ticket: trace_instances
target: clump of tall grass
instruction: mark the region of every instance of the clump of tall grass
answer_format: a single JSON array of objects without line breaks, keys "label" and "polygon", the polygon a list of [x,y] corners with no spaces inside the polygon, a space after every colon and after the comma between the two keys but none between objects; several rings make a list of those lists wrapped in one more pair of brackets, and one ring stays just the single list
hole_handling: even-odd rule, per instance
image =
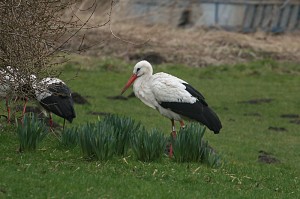
[{"label": "clump of tall grass", "polygon": [[67,146],[71,146],[76,145],[76,141],[80,146],[84,155],[88,157],[92,157],[101,160],[106,160],[110,159],[114,155],[125,155],[130,147],[130,139],[133,133],[140,129],[140,123],[136,123],[133,119],[122,116],[114,115],[109,115],[100,120],[94,123],[87,123],[81,127],[69,129],[62,133],[61,141],[63,145]]},{"label": "clump of tall grass", "polygon": [[166,139],[164,136],[164,134],[155,129],[149,132],[144,128],[141,129],[141,130],[133,134],[132,138],[131,139],[131,145],[132,149],[138,160],[145,162],[148,162],[158,160],[162,158],[166,145]]},{"label": "clump of tall grass", "polygon": [[78,127],[74,127],[65,129],[64,130],[61,134],[60,140],[61,144],[65,147],[72,148],[78,145],[78,140],[79,132]]},{"label": "clump of tall grass", "polygon": [[213,167],[217,166],[220,162],[220,156],[217,155],[213,149],[209,146],[207,142],[203,140],[203,136],[205,132],[205,127],[195,123],[190,124],[192,125],[187,126],[179,131],[175,138],[171,137],[174,156],[175,162],[198,162],[205,163]]},{"label": "clump of tall grass", "polygon": [[110,159],[115,153],[116,143],[116,138],[114,134],[114,129],[112,126],[107,123],[100,121],[99,121],[95,123],[89,123],[80,128],[79,136],[78,138],[79,144],[84,155],[89,158],[95,158],[102,161]]},{"label": "clump of tall grass", "polygon": [[141,125],[140,123],[136,123],[133,119],[127,117],[115,115],[112,114],[105,117],[104,116],[103,122],[113,127],[113,133],[116,140],[116,144],[115,153],[118,155],[126,155],[127,152],[130,146],[130,138],[132,137],[133,133],[139,131]]},{"label": "clump of tall grass", "polygon": [[17,131],[18,138],[20,143],[20,147],[19,150],[21,151],[32,150],[36,150],[36,149],[40,143],[45,137],[47,134],[47,129],[44,123],[37,118],[34,114],[25,114],[23,120],[22,124],[18,124]]}]

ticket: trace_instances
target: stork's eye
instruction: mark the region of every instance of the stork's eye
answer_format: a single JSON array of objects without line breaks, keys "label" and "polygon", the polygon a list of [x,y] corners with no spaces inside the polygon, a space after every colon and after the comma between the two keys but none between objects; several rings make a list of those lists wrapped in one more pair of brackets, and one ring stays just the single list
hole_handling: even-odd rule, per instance
[{"label": "stork's eye", "polygon": [[137,68],[136,72],[139,72],[140,68]]}]

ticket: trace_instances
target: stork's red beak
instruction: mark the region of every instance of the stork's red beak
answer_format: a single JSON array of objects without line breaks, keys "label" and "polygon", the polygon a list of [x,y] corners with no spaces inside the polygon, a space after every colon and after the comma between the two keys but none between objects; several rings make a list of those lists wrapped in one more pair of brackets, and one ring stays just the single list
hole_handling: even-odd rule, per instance
[{"label": "stork's red beak", "polygon": [[137,78],[138,76],[135,74],[133,74],[128,81],[124,87],[121,92],[121,95],[126,91]]}]

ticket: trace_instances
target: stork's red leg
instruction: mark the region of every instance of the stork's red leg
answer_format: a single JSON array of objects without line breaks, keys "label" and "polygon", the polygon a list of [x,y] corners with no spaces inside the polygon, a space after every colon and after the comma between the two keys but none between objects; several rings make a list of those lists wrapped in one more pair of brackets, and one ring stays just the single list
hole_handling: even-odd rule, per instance
[{"label": "stork's red leg", "polygon": [[178,121],[180,122],[181,129],[184,129],[185,127],[184,121],[182,120]]},{"label": "stork's red leg", "polygon": [[[172,130],[171,135],[174,140],[176,138],[176,134],[175,125],[174,119],[171,119],[172,126]],[[172,143],[170,143],[169,152],[169,157],[172,158],[173,156],[173,152]]]},{"label": "stork's red leg", "polygon": [[22,117],[21,121],[23,122],[24,116],[26,111],[26,107],[28,99],[29,98],[25,97],[25,101],[22,113]]},{"label": "stork's red leg", "polygon": [[172,158],[173,156],[173,151],[172,144],[170,142],[169,153],[169,157]]},{"label": "stork's red leg", "polygon": [[[171,119],[172,126],[172,130],[171,135],[173,139],[176,139],[176,132],[174,119]],[[169,153],[169,157],[172,158],[173,156],[173,148],[171,143],[170,142]],[[185,124],[184,124],[183,120],[178,121],[180,122],[180,124],[181,128],[185,128]]]},{"label": "stork's red leg", "polygon": [[176,132],[174,119],[171,119],[172,126],[172,130],[171,134],[173,138],[176,138]]},{"label": "stork's red leg", "polygon": [[10,118],[11,120],[10,115],[10,108],[9,103],[8,96],[6,96],[6,105],[8,114],[7,119],[7,123],[10,124]]}]

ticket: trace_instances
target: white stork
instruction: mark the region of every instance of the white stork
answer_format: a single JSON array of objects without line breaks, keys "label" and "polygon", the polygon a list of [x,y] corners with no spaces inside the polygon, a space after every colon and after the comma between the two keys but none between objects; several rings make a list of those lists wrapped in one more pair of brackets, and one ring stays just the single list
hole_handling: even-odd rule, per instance
[{"label": "white stork", "polygon": [[186,82],[176,77],[166,73],[161,72],[159,73],[153,74],[153,70],[151,64],[146,61],[140,61],[134,66],[133,74],[126,84],[122,91],[122,95],[130,86],[133,82],[133,90],[136,96],[144,103],[150,107],[159,111],[164,116],[170,119],[172,123],[172,136],[176,135],[174,120],[179,121],[181,126],[184,127],[183,117],[198,121],[207,127],[217,135],[222,127],[222,125],[218,117],[214,111],[207,104],[203,95]]},{"label": "white stork", "polygon": [[57,78],[48,78],[50,77],[42,79],[39,83],[33,85],[33,87],[35,91],[35,96],[37,100],[44,109],[49,112],[50,121],[49,122],[51,127],[53,126],[53,122],[51,114],[52,113],[64,119],[64,126],[65,124],[65,119],[66,119],[71,123],[76,116],[74,108],[74,103],[72,98],[70,89],[67,86],[63,81]]},{"label": "white stork", "polygon": [[[27,100],[27,95],[29,91],[30,93],[30,89],[29,85],[37,78],[33,75],[30,75],[28,80],[24,78],[21,72],[19,72],[18,68],[14,68],[10,66],[8,66],[0,70],[0,97],[2,98],[6,98],[6,105],[8,114],[7,119],[8,123],[10,123],[10,112],[9,100],[11,97],[15,97],[16,99],[21,98],[25,99],[24,107],[22,113],[22,117],[24,116]],[[30,84],[26,81],[30,81],[31,83]]]}]

